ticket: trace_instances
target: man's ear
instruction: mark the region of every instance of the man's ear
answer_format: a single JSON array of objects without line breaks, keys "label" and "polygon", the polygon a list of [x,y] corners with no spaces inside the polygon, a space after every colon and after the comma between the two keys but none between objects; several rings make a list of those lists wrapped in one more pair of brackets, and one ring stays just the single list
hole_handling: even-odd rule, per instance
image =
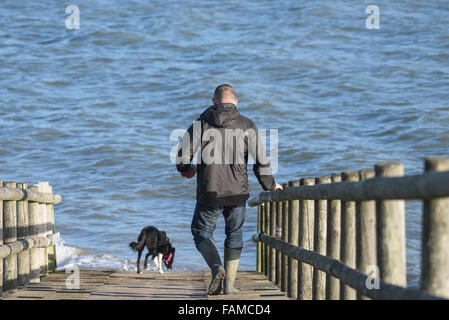
[{"label": "man's ear", "polygon": [[235,99],[235,104],[237,107],[238,101],[238,99]]},{"label": "man's ear", "polygon": [[217,104],[215,98],[212,98],[213,105],[216,105]]}]

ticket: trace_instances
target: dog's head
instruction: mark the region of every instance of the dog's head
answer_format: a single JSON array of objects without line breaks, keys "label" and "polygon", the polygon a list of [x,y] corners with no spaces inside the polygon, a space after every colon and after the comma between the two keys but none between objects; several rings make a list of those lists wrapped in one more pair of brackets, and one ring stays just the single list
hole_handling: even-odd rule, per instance
[{"label": "dog's head", "polygon": [[172,269],[172,265],[174,261],[175,255],[175,248],[170,244],[172,243],[168,242],[163,255],[163,261],[167,269]]}]

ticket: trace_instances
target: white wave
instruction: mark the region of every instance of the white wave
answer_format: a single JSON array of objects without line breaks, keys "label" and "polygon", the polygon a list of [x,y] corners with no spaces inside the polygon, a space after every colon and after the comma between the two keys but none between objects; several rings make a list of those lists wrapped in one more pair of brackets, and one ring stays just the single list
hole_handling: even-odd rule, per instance
[{"label": "white wave", "polygon": [[[114,270],[123,271],[137,271],[136,260],[131,260],[114,256],[110,254],[92,254],[83,249],[74,246],[66,245],[63,240],[60,241],[56,246],[57,270],[65,270],[72,267],[92,269]],[[149,261],[148,268],[148,272],[154,272],[158,270],[151,261]],[[177,268],[173,267],[174,270],[180,271],[188,269],[182,268]],[[164,271],[165,267],[163,267]]]},{"label": "white wave", "polygon": [[108,269],[124,271],[136,271],[136,264],[127,259],[119,258],[109,254],[104,254],[102,255],[89,253],[82,249],[72,246],[67,245],[61,240],[56,246],[56,255],[58,270],[63,270],[75,266],[79,268],[102,269]]}]

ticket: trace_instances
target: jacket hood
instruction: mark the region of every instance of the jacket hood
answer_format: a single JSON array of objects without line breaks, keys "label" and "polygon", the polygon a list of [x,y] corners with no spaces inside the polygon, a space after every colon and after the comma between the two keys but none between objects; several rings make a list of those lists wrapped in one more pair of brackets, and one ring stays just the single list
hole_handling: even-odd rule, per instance
[{"label": "jacket hood", "polygon": [[237,119],[239,115],[239,111],[237,109],[234,104],[228,103],[223,104],[218,104],[210,107],[202,114],[202,118],[211,125],[215,127],[229,127],[233,121]]}]

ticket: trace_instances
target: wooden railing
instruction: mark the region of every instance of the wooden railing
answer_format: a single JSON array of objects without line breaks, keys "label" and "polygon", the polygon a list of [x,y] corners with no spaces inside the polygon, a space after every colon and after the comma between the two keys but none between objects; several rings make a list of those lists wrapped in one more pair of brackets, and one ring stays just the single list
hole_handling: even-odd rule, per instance
[{"label": "wooden railing", "polygon": [[55,246],[59,239],[59,233],[54,233],[54,218],[53,205],[61,202],[61,196],[52,193],[52,187],[46,182],[41,182],[34,186],[28,187],[27,183],[4,182],[0,181],[0,293],[12,290],[30,283],[40,282],[40,277],[56,270],[56,253]]},{"label": "wooden railing", "polygon": [[[402,163],[379,163],[372,169],[345,172],[317,178],[304,178],[284,184],[283,191],[263,192],[249,200],[249,206],[258,206],[258,234],[253,237],[258,243],[257,254],[257,270],[264,273],[276,284],[291,297],[299,299],[328,299],[332,300],[375,299],[428,299],[449,298],[449,158],[427,158],[424,162],[425,171],[422,175],[405,176]],[[406,247],[405,200],[423,200],[423,206],[420,290],[407,289],[406,258]]]}]

